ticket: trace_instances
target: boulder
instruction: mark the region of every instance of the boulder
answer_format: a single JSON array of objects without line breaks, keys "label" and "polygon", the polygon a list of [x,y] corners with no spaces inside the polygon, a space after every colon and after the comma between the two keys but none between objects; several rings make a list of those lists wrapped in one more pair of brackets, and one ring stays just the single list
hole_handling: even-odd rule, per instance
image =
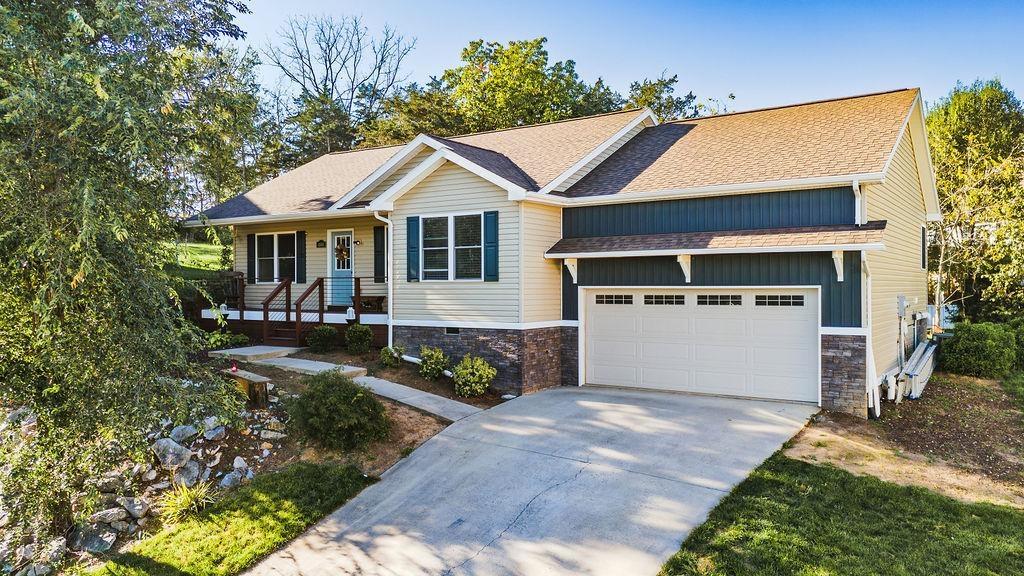
[{"label": "boulder", "polygon": [[248,465],[244,459],[240,456],[236,456],[233,461],[233,468],[236,470],[243,470],[248,469]]},{"label": "boulder", "polygon": [[194,426],[188,425],[181,425],[172,429],[169,435],[170,438],[176,442],[182,443],[194,437],[198,434],[198,430]]},{"label": "boulder", "polygon": [[76,528],[72,533],[70,545],[72,549],[85,551],[91,554],[101,554],[108,551],[113,545],[117,537],[117,533],[107,525],[90,525],[84,527]]},{"label": "boulder", "polygon": [[124,483],[123,478],[120,473],[114,471],[103,474],[100,478],[96,480],[95,484],[98,490],[102,492],[111,493],[120,492],[124,487]]},{"label": "boulder", "polygon": [[220,488],[231,488],[237,486],[241,483],[242,475],[239,471],[234,471],[225,475],[221,480],[219,484]]},{"label": "boulder", "polygon": [[124,533],[128,535],[134,534],[138,529],[138,527],[136,523],[132,521],[126,521],[125,520],[112,522],[110,525],[113,529],[120,533]]},{"label": "boulder", "polygon": [[218,426],[218,418],[215,416],[209,416],[204,418],[202,424],[204,429],[207,430],[214,428]]},{"label": "boulder", "polygon": [[198,481],[201,471],[200,464],[194,460],[191,460],[175,471],[172,480],[174,484],[182,484],[188,487],[192,487]]},{"label": "boulder", "polygon": [[115,507],[99,511],[93,514],[89,518],[89,522],[94,523],[111,523],[117,521],[123,520],[129,516],[128,511],[121,507]]},{"label": "boulder", "polygon": [[143,517],[148,513],[150,506],[149,502],[145,499],[140,497],[130,497],[122,496],[117,498],[117,503],[121,505],[132,517],[137,519]]},{"label": "boulder", "polygon": [[218,441],[223,439],[226,435],[226,430],[224,426],[219,426],[206,430],[203,435],[206,440],[211,441]]},{"label": "boulder", "polygon": [[286,428],[285,424],[275,418],[273,418],[267,422],[264,427],[265,429],[274,431],[283,432]]},{"label": "boulder", "polygon": [[47,576],[53,573],[52,567],[44,563],[32,563],[19,570],[14,576]]},{"label": "boulder", "polygon": [[170,438],[161,438],[154,443],[151,448],[164,468],[169,470],[173,470],[186,464],[192,458],[192,451],[182,446],[177,442]]},{"label": "boulder", "polygon": [[285,438],[286,434],[279,432],[271,430],[263,430],[260,434],[260,438],[266,440],[276,440]]}]

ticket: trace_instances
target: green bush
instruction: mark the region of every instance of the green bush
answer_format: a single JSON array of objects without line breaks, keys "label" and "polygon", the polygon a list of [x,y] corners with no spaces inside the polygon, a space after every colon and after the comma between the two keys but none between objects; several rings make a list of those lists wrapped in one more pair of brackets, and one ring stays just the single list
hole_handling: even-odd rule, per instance
[{"label": "green bush", "polygon": [[328,352],[337,348],[339,339],[337,329],[331,326],[325,325],[321,325],[313,328],[306,336],[306,341],[311,351],[318,353]]},{"label": "green bush", "polygon": [[440,348],[435,347],[421,346],[421,364],[419,372],[421,376],[431,380],[441,377],[449,365],[449,359]]},{"label": "green bush", "polygon": [[302,382],[306,387],[305,392],[287,402],[287,410],[297,431],[310,440],[326,448],[347,450],[361,447],[371,441],[385,438],[390,427],[384,405],[369,391],[337,371],[329,371],[303,378]]},{"label": "green bush", "polygon": [[176,484],[168,490],[162,494],[158,502],[161,517],[170,523],[177,523],[195,515],[214,502],[212,482],[199,482],[191,487],[181,484]]},{"label": "green bush", "polygon": [[392,347],[385,347],[380,350],[379,363],[386,368],[393,368],[399,366],[405,353],[404,347],[398,346]]},{"label": "green bush", "polygon": [[248,336],[244,334],[237,334],[227,331],[214,331],[207,333],[207,343],[208,349],[213,350],[240,347],[248,345],[250,340]]},{"label": "green bush", "polygon": [[481,357],[474,357],[467,354],[453,370],[454,387],[456,395],[464,397],[472,397],[484,394],[497,374],[497,370]]},{"label": "green bush", "polygon": [[1007,325],[1014,334],[1017,346],[1016,367],[1019,368],[1024,369],[1024,317],[1020,318],[1016,318],[1007,323]]},{"label": "green bush", "polygon": [[360,324],[355,324],[346,328],[345,337],[347,350],[353,354],[364,354],[369,351],[372,341],[373,336],[371,330],[368,326]]},{"label": "green bush", "polygon": [[991,323],[959,323],[954,327],[953,336],[944,342],[941,347],[940,361],[943,369],[954,373],[973,376],[998,378],[1007,375],[1014,367],[1017,361],[1017,340],[1012,330],[1007,325]]}]

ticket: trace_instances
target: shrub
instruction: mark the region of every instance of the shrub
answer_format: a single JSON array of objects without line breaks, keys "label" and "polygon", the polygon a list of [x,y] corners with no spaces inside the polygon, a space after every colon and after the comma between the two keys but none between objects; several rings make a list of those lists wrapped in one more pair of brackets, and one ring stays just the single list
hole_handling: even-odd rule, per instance
[{"label": "shrub", "polygon": [[384,368],[393,368],[399,366],[405,353],[404,347],[398,346],[381,348],[379,362]]},{"label": "shrub", "polygon": [[337,371],[329,371],[319,374],[305,377],[302,381],[307,388],[301,395],[287,402],[287,410],[298,432],[310,440],[328,449],[352,449],[360,447],[373,440],[383,439],[388,434],[389,424],[384,405],[369,391]]},{"label": "shrub", "polygon": [[237,334],[227,331],[215,331],[207,333],[207,345],[210,350],[215,350],[245,346],[249,344],[249,337],[244,334]]},{"label": "shrub", "polygon": [[364,354],[369,351],[372,341],[372,331],[368,326],[360,324],[355,324],[346,328],[345,337],[347,350],[353,354]]},{"label": "shrub", "polygon": [[479,396],[486,392],[490,384],[497,374],[497,370],[481,357],[474,357],[467,354],[453,370],[454,385],[456,395],[466,397]]},{"label": "shrub", "polygon": [[162,494],[159,500],[159,507],[161,516],[170,523],[177,523],[195,515],[214,502],[212,482],[198,482],[191,487],[178,483]]},{"label": "shrub", "polygon": [[973,376],[998,378],[1006,375],[1012,370],[1017,360],[1017,341],[1013,332],[1006,325],[991,323],[957,323],[952,337],[942,343],[940,359],[943,369],[955,373]]},{"label": "shrub", "polygon": [[1018,368],[1024,369],[1024,317],[1020,318],[1016,318],[1008,322],[1007,326],[1014,334],[1017,346],[1016,364]]},{"label": "shrub", "polygon": [[311,351],[319,353],[327,352],[336,349],[338,345],[338,333],[335,327],[325,325],[321,325],[313,328],[306,336],[306,341]]},{"label": "shrub", "polygon": [[438,379],[449,366],[449,360],[440,348],[435,347],[421,346],[421,364],[419,372],[421,376],[431,380]]}]

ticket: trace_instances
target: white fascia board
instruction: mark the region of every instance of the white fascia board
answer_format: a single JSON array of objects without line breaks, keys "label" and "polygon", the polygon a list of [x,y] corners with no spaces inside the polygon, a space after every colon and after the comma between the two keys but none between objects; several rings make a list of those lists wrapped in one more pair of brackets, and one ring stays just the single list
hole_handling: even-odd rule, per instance
[{"label": "white fascia board", "polygon": [[490,182],[506,190],[510,201],[523,200],[527,194],[527,190],[490,171],[483,168],[447,148],[443,149],[445,159]]},{"label": "white fascia board", "polygon": [[378,168],[360,182],[328,209],[339,209],[373,186],[378,184],[393,173],[418,153],[423,145],[428,145],[436,149],[440,144],[424,134],[420,134],[407,144]]},{"label": "white fascia board", "polygon": [[437,150],[385,191],[372,201],[363,209],[369,211],[390,211],[394,209],[394,200],[419,183],[439,168],[446,160],[444,150]]},{"label": "white fascia board", "polygon": [[310,220],[315,219],[342,218],[366,216],[366,209],[361,207],[342,210],[324,210],[309,212],[297,212],[250,216],[188,221],[182,223],[184,227],[195,228],[215,225],[237,225]]},{"label": "white fascia board", "polygon": [[861,244],[791,246],[784,246],[745,248],[670,249],[654,250],[616,251],[568,253],[545,253],[545,259],[576,259],[599,258],[641,257],[662,256],[733,254],[779,253],[794,252],[819,252],[875,250],[884,250],[884,243],[867,243]]},{"label": "white fascia board", "polygon": [[585,156],[538,191],[537,194],[549,194],[569,178],[581,171],[588,164],[609,148],[621,140],[638,125],[649,120],[655,127],[658,123],[658,119],[651,109],[644,107],[637,116],[609,138],[600,144]]},{"label": "white fascia board", "polygon": [[768,181],[748,183],[717,185],[677,189],[669,189],[639,192],[628,192],[596,196],[570,198],[528,191],[524,200],[528,201],[565,207],[643,202],[644,201],[743,194],[807,189],[836,186],[852,186],[855,181],[861,185],[883,182],[883,172],[868,173],[836,176]]}]

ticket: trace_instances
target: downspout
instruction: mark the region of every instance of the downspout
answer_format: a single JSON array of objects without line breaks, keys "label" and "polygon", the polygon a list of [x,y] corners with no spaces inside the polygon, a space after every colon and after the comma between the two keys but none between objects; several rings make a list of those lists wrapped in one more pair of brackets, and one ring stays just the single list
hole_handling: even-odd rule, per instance
[{"label": "downspout", "polygon": [[388,218],[380,215],[380,211],[373,211],[374,218],[386,224],[386,259],[388,274],[386,278],[387,284],[387,319],[388,335],[387,339],[389,348],[393,348],[393,294],[395,278],[393,274],[394,270],[393,249],[393,230],[392,221]]},{"label": "downspout", "polygon": [[862,288],[865,294],[862,301],[864,307],[862,323],[865,329],[866,348],[866,385],[869,398],[869,412],[872,407],[876,417],[880,417],[881,407],[881,394],[879,390],[879,384],[873,353],[872,320],[872,283],[871,272],[867,257],[867,251],[861,251],[861,257],[863,276]]}]

